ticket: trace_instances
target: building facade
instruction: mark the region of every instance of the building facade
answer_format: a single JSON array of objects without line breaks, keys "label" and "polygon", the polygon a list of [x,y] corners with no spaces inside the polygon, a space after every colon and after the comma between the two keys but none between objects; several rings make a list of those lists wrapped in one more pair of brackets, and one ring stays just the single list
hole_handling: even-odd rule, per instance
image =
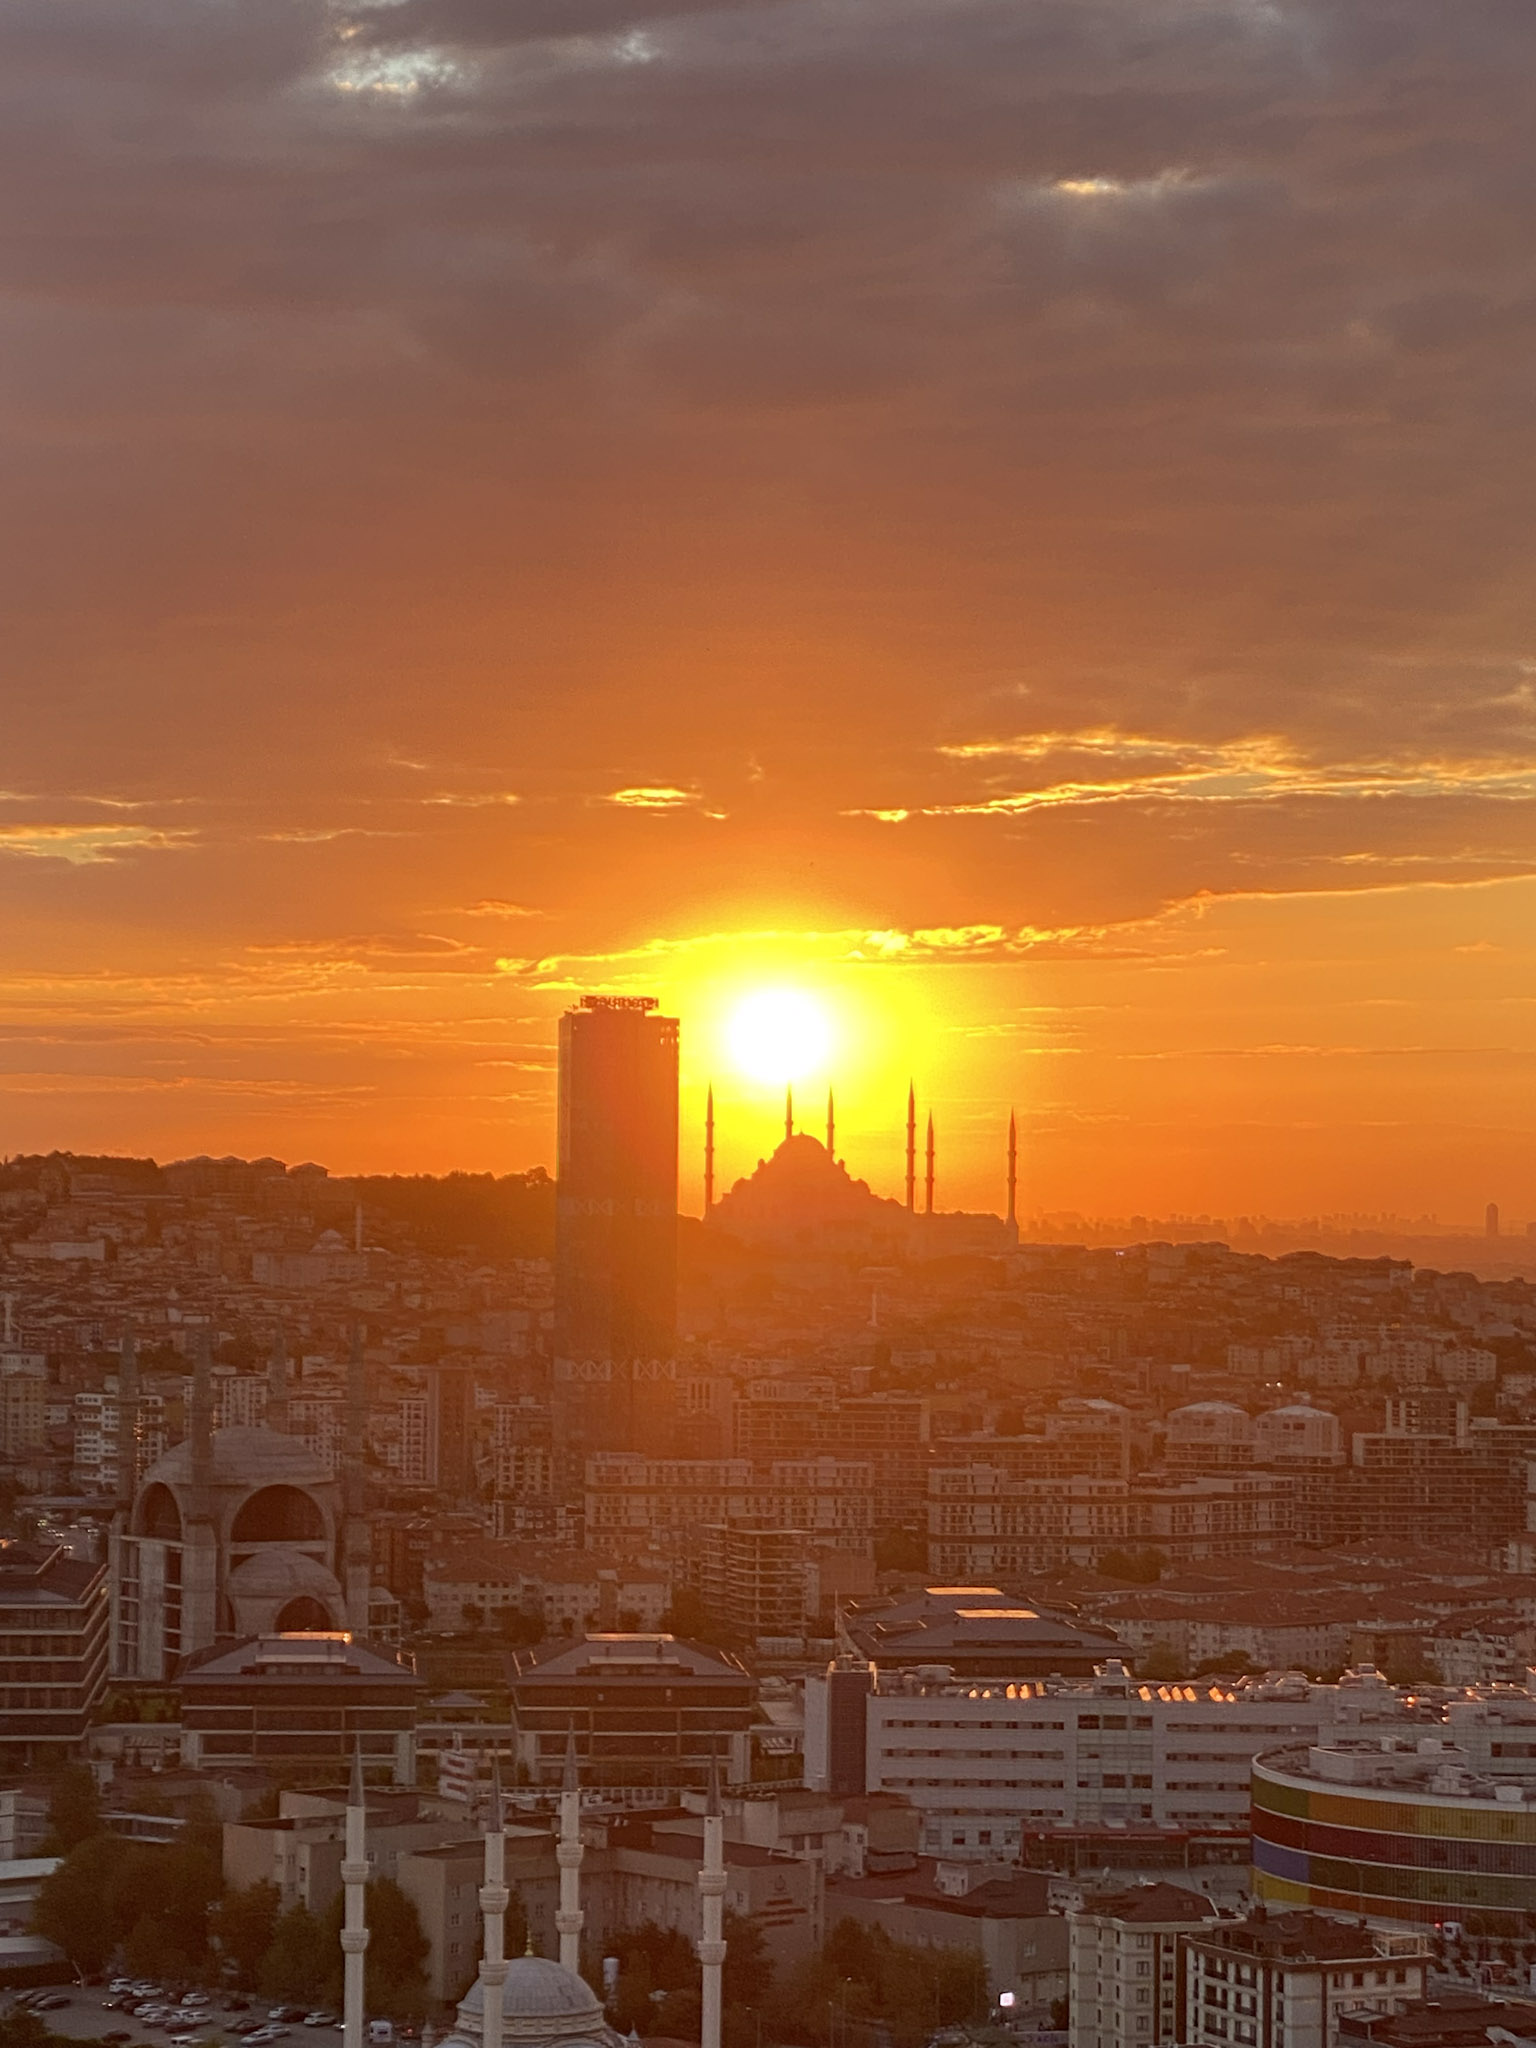
[{"label": "building facade", "polygon": [[1340,1742],[1277,1749],[1255,1758],[1252,1776],[1253,1883],[1256,1897],[1278,1905],[1328,1909],[1424,1926],[1473,1916],[1515,1932],[1536,1912],[1536,1789],[1528,1761],[1521,1776],[1483,1776],[1469,1767],[1468,1751],[1434,1735],[1412,1741]]}]

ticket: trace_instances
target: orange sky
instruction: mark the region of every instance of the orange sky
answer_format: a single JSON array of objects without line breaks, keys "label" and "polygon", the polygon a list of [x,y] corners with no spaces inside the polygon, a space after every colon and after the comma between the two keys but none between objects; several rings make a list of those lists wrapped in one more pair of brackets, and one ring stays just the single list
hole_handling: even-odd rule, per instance
[{"label": "orange sky", "polygon": [[1536,829],[1532,190],[1522,101],[1536,34],[1527,0],[1137,0],[760,0],[300,1],[16,3],[0,21],[0,130],[15,211],[2,234],[0,1147],[263,1152],[376,1170],[550,1162],[554,1019],[580,988],[653,992],[684,1018],[685,1203],[697,1202],[697,1115],[713,1077],[727,1174],[771,1144],[782,1103],[729,1068],[722,1022],[740,992],[770,982],[814,989],[835,1021],[841,1149],[884,1192],[897,1190],[907,1076],[939,1122],[941,1203],[1000,1203],[1004,1121],[1020,1113],[1027,1209],[1102,1213],[1374,1211],[1536,1217],[1532,1098]]}]

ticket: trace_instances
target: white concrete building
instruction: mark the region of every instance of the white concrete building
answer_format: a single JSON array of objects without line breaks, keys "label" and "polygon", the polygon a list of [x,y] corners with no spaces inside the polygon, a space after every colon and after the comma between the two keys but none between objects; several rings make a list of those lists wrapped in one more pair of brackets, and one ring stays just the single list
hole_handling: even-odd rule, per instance
[{"label": "white concrete building", "polygon": [[1182,1978],[1180,1936],[1214,1919],[1217,1910],[1209,1898],[1162,1881],[1088,1897],[1080,1910],[1070,1915],[1070,2048],[1153,2048],[1182,2040]]},{"label": "white concrete building", "polygon": [[1388,1933],[1307,1911],[1265,1914],[1262,1909],[1247,1920],[1215,1925],[1184,1937],[1184,2014],[1182,2040],[1191,2048],[1331,2048],[1345,2014],[1394,2013],[1424,1996],[1428,1942],[1425,1935]]},{"label": "white concrete building", "polygon": [[[987,1859],[1016,1857],[1024,1833],[1052,1829],[1174,1829],[1241,1833],[1248,1824],[1251,1759],[1284,1741],[1317,1740],[1334,1727],[1400,1723],[1405,1709],[1398,1695],[1382,1681],[1318,1685],[1296,1676],[1224,1686],[1207,1680],[1180,1684],[1139,1683],[1113,1663],[1092,1681],[956,1682],[945,1669],[875,1677],[862,1697],[864,1782],[841,1789],[892,1792],[910,1800],[922,1817],[922,1853]],[[825,1684],[806,1688],[807,1758],[847,1752],[849,1731],[830,1722],[861,1707]]]}]

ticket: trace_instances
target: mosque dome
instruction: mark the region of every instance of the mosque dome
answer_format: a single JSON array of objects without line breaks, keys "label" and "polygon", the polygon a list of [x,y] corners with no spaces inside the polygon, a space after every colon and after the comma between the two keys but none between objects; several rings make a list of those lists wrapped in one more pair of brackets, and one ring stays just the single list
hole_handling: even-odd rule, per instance
[{"label": "mosque dome", "polygon": [[[562,2044],[562,2048],[614,2048],[618,2038],[605,2019],[599,1997],[581,1977],[552,1959],[528,1955],[511,1960],[502,1989],[503,2037],[508,2043]],[[484,1990],[477,1978],[458,2007],[455,2040],[461,2035],[477,2045],[482,2038]]]},{"label": "mosque dome", "polygon": [[289,1599],[310,1594],[325,1601],[337,1597],[339,1590],[335,1575],[314,1557],[299,1549],[278,1545],[257,1552],[229,1572],[227,1589],[230,1599]]},{"label": "mosque dome", "polygon": [[[211,1480],[215,1486],[251,1487],[277,1483],[331,1488],[336,1482],[320,1458],[297,1437],[258,1427],[236,1426],[214,1431],[211,1441]],[[192,1446],[185,1438],[163,1454],[144,1475],[145,1485],[157,1482],[176,1488],[190,1485],[192,1478]]]}]

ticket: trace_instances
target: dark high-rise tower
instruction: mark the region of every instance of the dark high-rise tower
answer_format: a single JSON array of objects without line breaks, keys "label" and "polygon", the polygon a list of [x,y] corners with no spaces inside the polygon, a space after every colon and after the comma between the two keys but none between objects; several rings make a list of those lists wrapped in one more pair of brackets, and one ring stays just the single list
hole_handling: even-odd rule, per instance
[{"label": "dark high-rise tower", "polygon": [[579,1435],[627,1436],[637,1367],[671,1355],[676,1331],[678,1115],[678,1022],[655,1014],[655,999],[590,996],[560,1020],[555,1330],[556,1378],[572,1391],[585,1384],[593,1397],[576,1402],[586,1420],[569,1417]]}]

